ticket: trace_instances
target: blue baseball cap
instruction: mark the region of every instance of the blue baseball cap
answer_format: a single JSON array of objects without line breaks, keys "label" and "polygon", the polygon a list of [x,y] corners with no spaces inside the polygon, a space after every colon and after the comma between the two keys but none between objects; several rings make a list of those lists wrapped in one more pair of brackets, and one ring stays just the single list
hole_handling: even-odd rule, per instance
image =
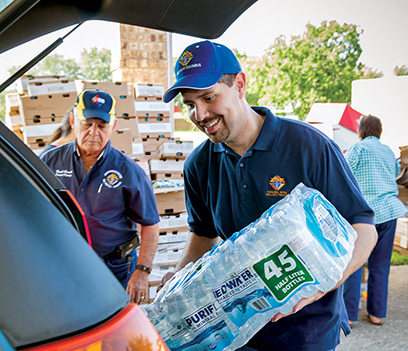
[{"label": "blue baseball cap", "polygon": [[84,120],[90,118],[100,118],[106,122],[113,126],[115,120],[116,112],[116,101],[113,96],[105,92],[97,90],[90,89],[86,89],[79,94],[76,101],[75,106],[77,110],[77,115],[80,120]]},{"label": "blue baseball cap", "polygon": [[218,44],[208,41],[202,41],[191,45],[186,48],[181,55],[178,60],[175,67],[175,72],[177,81],[173,86],[166,91],[163,97],[163,101],[167,103],[171,101],[179,93],[182,88],[201,90],[207,89],[215,85],[221,78],[225,74],[235,74],[242,71],[240,64],[234,53],[228,48],[222,44]]}]

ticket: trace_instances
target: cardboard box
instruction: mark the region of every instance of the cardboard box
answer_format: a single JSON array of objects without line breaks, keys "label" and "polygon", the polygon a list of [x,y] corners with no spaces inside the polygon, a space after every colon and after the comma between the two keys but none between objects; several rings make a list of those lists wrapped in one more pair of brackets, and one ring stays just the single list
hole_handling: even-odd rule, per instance
[{"label": "cardboard box", "polygon": [[188,226],[187,214],[188,213],[184,212],[176,215],[170,215],[162,216],[160,217],[159,228],[161,230],[180,227],[184,227]]},{"label": "cardboard box", "polygon": [[400,151],[400,156],[402,166],[403,165],[408,165],[408,145],[404,145],[406,146],[401,146],[399,147]]},{"label": "cardboard box", "polygon": [[144,155],[144,149],[142,139],[138,137],[133,137],[132,140],[132,155]]},{"label": "cardboard box", "polygon": [[155,159],[149,161],[150,169],[151,173],[179,173],[183,171],[184,161],[184,160],[177,159],[173,159],[159,160]]},{"label": "cardboard box", "polygon": [[142,138],[171,138],[172,134],[172,128],[171,123],[139,123],[138,127],[139,129],[139,133]]},{"label": "cardboard box", "polygon": [[44,95],[32,96],[21,96],[20,112],[24,119],[31,119],[35,116],[46,117],[59,117],[64,116],[67,111],[74,106],[76,99],[76,93],[65,93],[63,94]]},{"label": "cardboard box", "polygon": [[171,179],[180,181],[183,180],[183,172],[179,172],[177,173],[157,173],[151,174],[151,179],[153,180],[168,179],[172,180]]},{"label": "cardboard box", "polygon": [[111,139],[111,145],[120,151],[128,155],[132,154],[132,131],[129,129],[116,129],[112,132]]},{"label": "cardboard box", "polygon": [[8,128],[13,129],[12,127],[16,126],[21,127],[24,125],[24,120],[22,116],[20,115],[11,115],[6,113],[5,118],[5,123]]},{"label": "cardboard box", "polygon": [[397,219],[396,233],[395,235],[400,237],[404,237],[408,238],[408,217],[402,217]]},{"label": "cardboard box", "polygon": [[166,140],[172,139],[170,138],[142,138],[142,142],[144,147],[144,151],[147,152],[154,152],[158,151],[159,148],[162,143]]},{"label": "cardboard box", "polygon": [[51,136],[56,130],[56,129],[62,125],[62,123],[55,123],[51,124],[46,124],[28,125],[24,126],[23,131],[25,137],[29,138],[34,137],[36,138],[40,136],[43,137]]},{"label": "cardboard box", "polygon": [[135,117],[128,117],[124,118],[120,117],[121,118],[116,118],[116,125],[115,129],[130,129],[132,132],[132,137],[139,137],[139,132],[137,118]]},{"label": "cardboard box", "polygon": [[185,242],[179,242],[181,243],[160,244],[158,247],[155,255],[152,262],[154,264],[166,264],[177,263],[180,258],[184,248],[185,244]]},{"label": "cardboard box", "polygon": [[163,101],[162,98],[163,97],[156,97],[150,96],[148,97],[135,97],[135,101],[146,101],[155,102],[159,101],[157,102]]},{"label": "cardboard box", "polygon": [[23,75],[21,78],[16,81],[17,85],[17,89],[19,94],[24,94],[28,93],[28,83],[31,82],[31,83],[38,82],[48,82],[52,81],[65,80],[67,79],[65,75],[59,75],[43,76]]},{"label": "cardboard box", "polygon": [[407,237],[403,237],[395,236],[394,241],[394,245],[398,246],[404,249],[408,249],[408,239]]},{"label": "cardboard box", "polygon": [[397,184],[402,185],[406,187],[408,184],[408,166],[402,166],[399,173],[396,178]]},{"label": "cardboard box", "polygon": [[36,116],[29,117],[24,119],[24,125],[29,126],[33,125],[46,124],[59,124],[61,125],[64,118],[63,116],[55,117],[43,117],[39,115],[34,115]]},{"label": "cardboard box", "polygon": [[19,108],[16,109],[12,108],[12,109],[7,110],[7,108],[5,112],[10,116],[18,116],[20,115]]},{"label": "cardboard box", "polygon": [[193,141],[178,141],[175,140],[171,141],[166,141],[162,143],[159,150],[160,156],[162,158],[185,158],[192,152],[194,148],[194,144]]},{"label": "cardboard box", "polygon": [[19,110],[20,100],[20,95],[17,93],[10,93],[5,95],[6,109],[6,111],[17,111]]},{"label": "cardboard box", "polygon": [[156,114],[147,114],[143,116],[138,115],[137,118],[138,118],[138,122],[139,124],[144,123],[170,123],[170,116],[159,113],[154,113]]},{"label": "cardboard box", "polygon": [[154,189],[158,210],[160,215],[175,214],[185,212],[186,210],[184,195],[184,187],[177,187],[173,188]]},{"label": "cardboard box", "polygon": [[127,95],[131,94],[133,98],[133,92],[129,93],[128,82],[104,82],[89,80],[76,81],[77,89],[78,93],[86,89],[94,89],[109,93],[114,96]]},{"label": "cardboard box", "polygon": [[56,81],[42,82],[28,82],[28,96],[47,95],[61,93],[72,93],[76,94],[76,85],[74,80],[54,80]]},{"label": "cardboard box", "polygon": [[23,141],[28,145],[36,144],[49,143],[51,139],[51,137],[50,135],[46,136],[35,136],[27,137],[23,132]]},{"label": "cardboard box", "polygon": [[398,197],[406,206],[408,203],[408,188],[403,185],[398,185],[398,190],[399,192]]},{"label": "cardboard box", "polygon": [[138,82],[134,84],[134,88],[135,98],[142,97],[157,97],[162,98],[164,94],[164,85],[162,84],[139,83],[138,83]]},{"label": "cardboard box", "polygon": [[116,100],[116,117],[120,118],[122,117],[126,118],[127,117],[134,117],[136,116],[136,112],[134,104],[134,99],[132,95],[115,95],[114,97]]},{"label": "cardboard box", "polygon": [[147,113],[158,112],[165,112],[170,113],[170,105],[169,103],[165,103],[162,101],[135,101],[135,107],[137,115],[138,116],[143,116]]},{"label": "cardboard box", "polygon": [[135,162],[143,169],[145,173],[148,177],[150,180],[150,173],[149,164],[147,160],[139,160]]},{"label": "cardboard box", "polygon": [[172,263],[168,264],[158,264],[152,265],[152,271],[148,278],[149,284],[149,286],[156,286],[155,283],[157,282],[161,282],[162,279],[165,274],[175,268],[176,264]]},{"label": "cardboard box", "polygon": [[15,125],[10,128],[14,133],[15,134],[23,141],[24,141],[23,127],[24,129],[23,125]]},{"label": "cardboard box", "polygon": [[49,143],[43,142],[45,141],[41,141],[37,143],[32,143],[28,144],[29,148],[38,156],[40,156],[48,144]]},{"label": "cardboard box", "polygon": [[188,238],[190,231],[189,227],[183,227],[179,228],[174,228],[160,231],[159,240],[159,244],[166,243],[185,242]]}]

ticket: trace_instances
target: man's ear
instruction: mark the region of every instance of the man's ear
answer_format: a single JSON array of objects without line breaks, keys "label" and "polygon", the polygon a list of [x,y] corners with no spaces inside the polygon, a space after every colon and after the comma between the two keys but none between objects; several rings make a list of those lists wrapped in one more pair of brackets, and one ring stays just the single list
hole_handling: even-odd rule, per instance
[{"label": "man's ear", "polygon": [[70,124],[72,129],[74,128],[75,121],[75,117],[73,112],[70,112],[69,117]]},{"label": "man's ear", "polygon": [[239,98],[241,99],[245,97],[246,83],[246,77],[244,73],[243,72],[239,72],[236,74],[235,81],[235,85],[237,89],[239,94]]},{"label": "man's ear", "polygon": [[117,118],[116,117],[113,125],[112,130],[115,130],[117,122]]}]

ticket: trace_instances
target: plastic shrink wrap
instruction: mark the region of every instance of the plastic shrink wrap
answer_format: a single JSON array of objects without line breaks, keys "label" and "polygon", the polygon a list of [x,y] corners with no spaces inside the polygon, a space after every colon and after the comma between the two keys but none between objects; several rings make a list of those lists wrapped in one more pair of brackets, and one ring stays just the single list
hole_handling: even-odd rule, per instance
[{"label": "plastic shrink wrap", "polygon": [[191,263],[175,274],[158,293],[154,301],[145,308],[148,316],[170,349],[174,351],[225,350],[234,350],[242,346],[277,313],[289,313],[302,298],[309,297],[319,291],[326,292],[334,287],[341,279],[344,271],[350,261],[357,234],[353,228],[321,193],[300,183],[289,195],[272,206],[258,219],[216,246],[195,263]]}]

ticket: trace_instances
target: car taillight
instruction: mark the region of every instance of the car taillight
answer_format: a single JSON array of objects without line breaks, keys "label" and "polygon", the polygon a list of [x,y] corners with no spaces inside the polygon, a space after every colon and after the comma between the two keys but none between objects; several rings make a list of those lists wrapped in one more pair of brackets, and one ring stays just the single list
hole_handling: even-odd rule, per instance
[{"label": "car taillight", "polygon": [[156,330],[142,310],[136,304],[129,304],[127,307],[109,321],[96,328],[76,336],[60,341],[29,349],[29,351],[127,351],[168,351],[168,348]]}]

